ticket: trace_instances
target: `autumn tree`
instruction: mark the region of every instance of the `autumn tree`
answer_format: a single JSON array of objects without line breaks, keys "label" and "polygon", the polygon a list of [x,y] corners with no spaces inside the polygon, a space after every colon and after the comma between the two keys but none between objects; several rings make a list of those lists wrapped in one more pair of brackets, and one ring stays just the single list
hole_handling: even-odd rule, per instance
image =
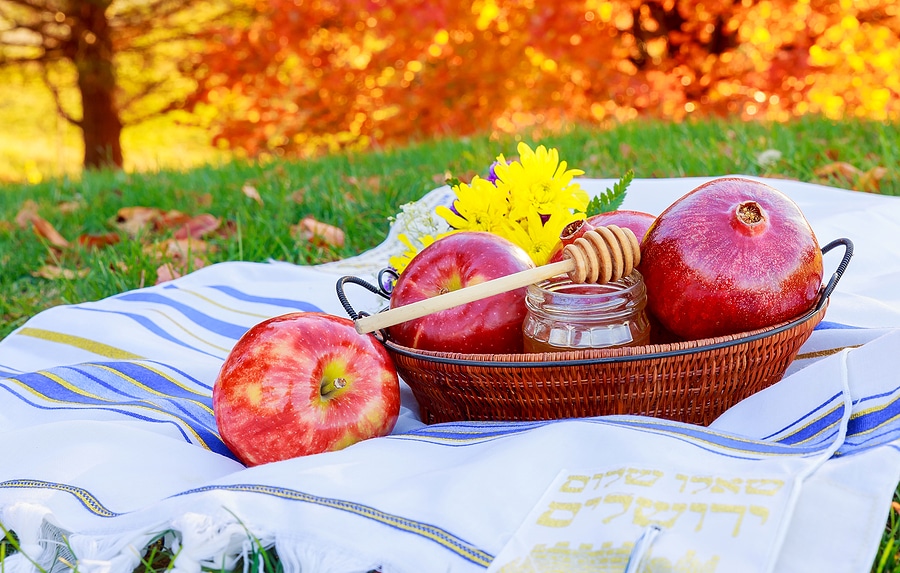
[{"label": "autumn tree", "polygon": [[[133,124],[180,107],[194,84],[178,72],[178,63],[187,58],[198,58],[200,45],[192,40],[200,28],[214,20],[223,21],[224,15],[235,13],[229,0],[208,1],[204,0],[0,0],[0,65],[38,65],[47,86],[53,94],[60,115],[82,130],[84,145],[84,164],[86,168],[123,166],[121,134],[124,125]],[[77,105],[68,105],[62,93],[74,89],[79,96]]]},{"label": "autumn tree", "polygon": [[254,17],[241,26],[208,30],[203,37],[210,49],[205,60],[192,71],[201,87],[189,103],[197,110],[209,105],[219,112],[213,126],[220,141],[250,153],[296,154],[476,131],[510,131],[577,122],[599,123],[651,116],[680,120],[691,115],[716,114],[783,120],[803,112],[876,118],[900,117],[900,15],[894,0],[586,0],[582,2],[537,2],[533,0],[476,0],[470,4],[443,0],[409,0],[399,3],[382,0],[272,0],[254,4]]}]

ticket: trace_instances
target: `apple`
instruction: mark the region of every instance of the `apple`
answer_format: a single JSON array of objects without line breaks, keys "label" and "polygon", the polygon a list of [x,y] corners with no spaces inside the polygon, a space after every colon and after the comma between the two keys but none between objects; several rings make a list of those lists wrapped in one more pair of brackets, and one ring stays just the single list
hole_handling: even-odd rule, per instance
[{"label": "apple", "polygon": [[599,226],[615,225],[622,228],[629,228],[635,235],[639,242],[656,219],[654,215],[644,212],[632,210],[615,210],[594,215],[586,219],[573,222],[563,230],[559,242],[552,251],[548,263],[562,261],[563,248],[574,241],[586,232]]},{"label": "apple", "polygon": [[640,270],[646,284],[649,310],[665,328],[683,339],[692,340],[738,333],[770,326],[794,318],[815,305],[822,282],[823,270],[822,254],[813,231],[797,204],[777,189],[763,183],[741,177],[724,177],[702,184],[673,203],[658,216],[642,241]]},{"label": "apple", "polygon": [[[535,265],[523,248],[494,233],[478,231],[460,231],[439,239],[414,256],[396,282],[390,300],[390,307],[395,308],[531,268]],[[522,325],[527,311],[525,304],[525,287],[426,315],[388,328],[389,337],[400,345],[423,350],[464,353],[518,353],[523,351]]]},{"label": "apple", "polygon": [[340,449],[365,439],[389,434],[395,426],[400,410],[399,379],[394,365],[385,348],[374,336],[357,334],[352,320],[318,312],[294,312],[265,320],[250,328],[238,341],[224,361],[213,387],[212,397],[214,414],[221,437],[230,450],[247,466]]}]

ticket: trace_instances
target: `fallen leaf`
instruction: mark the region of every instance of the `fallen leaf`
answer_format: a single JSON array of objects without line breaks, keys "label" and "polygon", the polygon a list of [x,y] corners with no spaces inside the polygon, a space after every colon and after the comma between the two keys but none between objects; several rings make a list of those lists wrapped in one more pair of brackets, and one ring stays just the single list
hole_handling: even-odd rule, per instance
[{"label": "fallen leaf", "polygon": [[67,248],[69,243],[49,222],[37,215],[33,215],[31,221],[32,227],[34,231],[38,236],[47,240],[52,245],[59,248]]},{"label": "fallen leaf", "polygon": [[887,168],[879,166],[870,169],[862,174],[857,181],[857,189],[867,192],[875,193],[879,193],[881,180],[888,174]]},{"label": "fallen leaf", "polygon": [[294,202],[299,204],[303,202],[305,199],[306,194],[309,188],[305,186],[292,192],[289,198]]},{"label": "fallen leaf", "polygon": [[199,258],[194,258],[189,265],[184,261],[165,263],[157,268],[157,278],[155,284],[159,284],[173,280],[191,272],[206,266],[206,262]]},{"label": "fallen leaf", "polygon": [[174,239],[181,239],[192,238],[199,239],[218,229],[221,223],[220,219],[210,214],[202,214],[191,218],[185,222],[178,228],[174,234]]},{"label": "fallen leaf", "polygon": [[291,227],[291,234],[299,239],[308,241],[317,246],[343,247],[345,240],[345,234],[343,230],[337,227],[317,221],[312,216],[306,216],[296,225]]},{"label": "fallen leaf", "polygon": [[78,237],[77,242],[78,244],[87,248],[94,248],[98,249],[114,245],[120,242],[121,238],[119,234],[114,232],[110,232],[103,234],[83,234]]},{"label": "fallen leaf", "polygon": [[182,259],[192,255],[203,254],[211,251],[209,244],[202,240],[189,238],[179,239],[172,238],[145,247],[144,251],[152,254],[154,253],[161,258],[174,259]]},{"label": "fallen leaf", "polygon": [[66,280],[72,280],[76,278],[81,278],[86,276],[90,273],[88,269],[80,269],[76,271],[71,269],[62,268],[55,265],[44,265],[37,270],[31,273],[33,276],[50,280],[57,280],[61,279]]},{"label": "fallen leaf", "polygon": [[819,168],[814,171],[815,175],[822,178],[833,178],[841,180],[847,183],[852,183],[863,173],[859,168],[847,162],[837,161]]},{"label": "fallen leaf", "polygon": [[20,209],[15,218],[15,222],[19,228],[24,229],[28,227],[33,219],[38,215],[38,207],[37,203],[29,199],[24,201]]},{"label": "fallen leaf", "polygon": [[83,202],[78,200],[62,202],[57,205],[58,212],[65,214],[74,212],[79,210],[85,206]]},{"label": "fallen leaf", "polygon": [[380,186],[382,177],[373,175],[362,179],[352,175],[350,176],[343,176],[344,181],[349,184],[360,188],[367,187],[373,190],[377,190]]},{"label": "fallen leaf", "polygon": [[133,237],[138,235],[154,226],[156,221],[162,218],[164,212],[160,208],[137,206],[125,207],[118,210],[115,221],[117,227]]},{"label": "fallen leaf", "polygon": [[255,186],[249,185],[245,185],[241,188],[244,195],[254,200],[261,206],[263,206],[263,201],[258,191]]},{"label": "fallen leaf", "polygon": [[178,210],[170,210],[162,213],[161,217],[155,220],[153,226],[156,231],[164,231],[170,229],[176,229],[186,224],[191,220],[191,216]]},{"label": "fallen leaf", "polygon": [[213,203],[213,197],[212,193],[207,192],[200,195],[196,198],[195,203],[198,207],[203,207],[203,208],[211,206]]}]

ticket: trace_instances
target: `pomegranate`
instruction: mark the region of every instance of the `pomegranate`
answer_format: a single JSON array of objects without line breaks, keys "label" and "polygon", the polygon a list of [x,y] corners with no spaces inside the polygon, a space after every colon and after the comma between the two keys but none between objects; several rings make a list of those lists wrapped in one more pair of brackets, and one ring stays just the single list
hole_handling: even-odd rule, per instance
[{"label": "pomegranate", "polygon": [[713,180],[697,187],[676,201],[660,214],[643,239],[641,246],[642,257],[639,269],[646,283],[649,310],[665,328],[683,339],[692,340],[738,333],[770,326],[793,318],[810,309],[816,301],[823,277],[822,253],[812,229],[797,205],[783,193],[768,185],[744,178],[727,177]]},{"label": "pomegranate", "polygon": [[600,226],[616,225],[623,228],[632,229],[639,242],[655,220],[655,216],[644,212],[629,210],[617,210],[598,214],[583,220],[576,221],[567,226],[561,234],[560,241],[554,248],[548,262],[556,262],[562,259],[562,253],[564,246],[573,242],[587,231]]}]

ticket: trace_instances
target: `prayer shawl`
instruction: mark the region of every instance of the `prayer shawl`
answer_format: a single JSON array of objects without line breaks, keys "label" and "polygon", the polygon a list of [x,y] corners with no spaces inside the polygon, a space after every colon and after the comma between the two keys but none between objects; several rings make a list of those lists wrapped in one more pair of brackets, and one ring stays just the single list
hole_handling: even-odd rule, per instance
[{"label": "prayer shawl", "polygon": [[[119,294],[103,300],[52,308],[33,317],[0,344],[0,524],[16,533],[22,550],[1,563],[2,571],[60,571],[74,566],[82,573],[132,572],[148,545],[160,539],[177,554],[172,568],[188,573],[233,566],[260,547],[274,546],[286,572],[675,571],[741,572],[870,571],[900,475],[900,199],[784,180],[763,180],[793,197],[809,220],[821,244],[846,236],[855,243],[855,254],[831,299],[827,314],[780,382],[736,405],[707,428],[636,415],[536,422],[421,424],[412,392],[404,385],[402,415],[392,435],[359,443],[340,451],[245,468],[229,452],[217,432],[211,401],[211,386],[228,351],[248,328],[270,316],[312,309],[346,317],[334,291],[337,278],[349,274],[373,281],[390,256],[402,251],[396,226],[381,245],[355,258],[310,268],[278,262],[217,264],[167,283]],[[708,178],[635,179],[622,207],[656,214]],[[374,312],[384,304],[376,295],[352,293],[356,309]],[[443,186],[420,199],[429,208],[452,201],[452,191]],[[579,183],[594,196],[615,181],[583,179]],[[826,280],[841,259],[838,252],[825,255]]]}]

